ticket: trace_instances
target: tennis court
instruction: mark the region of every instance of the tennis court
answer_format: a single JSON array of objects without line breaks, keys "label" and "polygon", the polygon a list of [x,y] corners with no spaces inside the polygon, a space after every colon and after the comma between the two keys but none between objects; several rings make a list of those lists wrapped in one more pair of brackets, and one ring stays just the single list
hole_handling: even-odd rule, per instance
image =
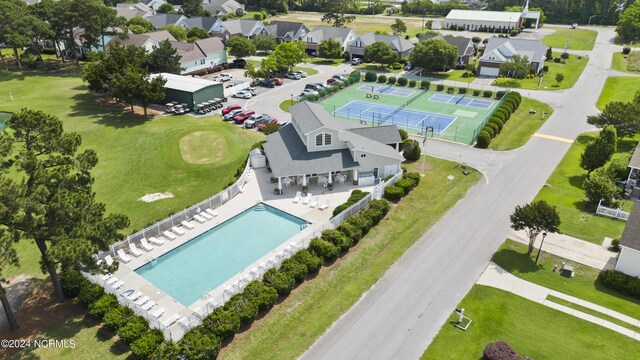
[{"label": "tennis court", "polygon": [[408,127],[418,131],[432,127],[434,132],[440,133],[444,131],[456,120],[455,116],[444,115],[414,110],[410,110],[405,108],[399,109],[395,107],[380,105],[359,101],[352,101],[336,110],[334,115],[350,118],[358,118],[362,121],[371,121],[377,124],[386,125],[399,125]]},{"label": "tennis court", "polygon": [[457,96],[445,94],[435,94],[428,99],[429,101],[442,103],[455,104],[453,105],[472,107],[484,109],[490,109],[494,102],[489,100],[476,99],[474,98],[463,96]]},{"label": "tennis court", "polygon": [[415,92],[414,90],[410,90],[403,88],[396,87],[392,85],[376,85],[370,84],[372,85],[366,84],[368,85],[361,85],[358,90],[362,91],[375,93],[396,96],[404,97],[408,97],[412,96]]}]

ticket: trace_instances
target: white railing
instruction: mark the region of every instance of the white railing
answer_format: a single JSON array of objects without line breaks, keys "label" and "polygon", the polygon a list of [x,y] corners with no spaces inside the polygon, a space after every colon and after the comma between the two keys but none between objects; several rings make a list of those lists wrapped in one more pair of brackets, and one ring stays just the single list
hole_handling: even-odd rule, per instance
[{"label": "white railing", "polygon": [[225,83],[225,87],[223,91],[225,97],[230,97],[240,91],[250,87],[250,83],[248,82],[245,82],[238,84],[228,87],[227,88]]},{"label": "white railing", "polygon": [[602,200],[600,200],[595,214],[611,217],[618,219],[624,220],[628,220],[630,213],[628,212],[623,211],[619,209],[609,208],[602,205],[601,204]]},{"label": "white railing", "polygon": [[386,181],[382,182],[378,184],[374,187],[374,191],[372,192],[374,199],[380,199],[383,197],[384,193],[384,189],[389,186],[394,185],[396,181],[400,180],[404,174],[402,170],[401,170],[397,173],[391,178]]}]

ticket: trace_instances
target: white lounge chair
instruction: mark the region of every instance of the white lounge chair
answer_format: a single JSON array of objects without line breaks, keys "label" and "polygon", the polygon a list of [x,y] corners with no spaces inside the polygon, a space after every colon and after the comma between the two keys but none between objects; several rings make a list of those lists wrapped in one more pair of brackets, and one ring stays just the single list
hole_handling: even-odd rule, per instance
[{"label": "white lounge chair", "polygon": [[244,186],[240,185],[242,186],[239,186],[239,189],[240,193],[244,193],[245,189]]},{"label": "white lounge chair", "polygon": [[109,285],[113,284],[118,281],[118,278],[114,276],[109,277],[105,282],[108,286]]},{"label": "white lounge chair", "polygon": [[105,281],[107,281],[110,277],[111,279],[112,274],[108,273],[101,275],[101,279]]},{"label": "white lounge chair", "polygon": [[176,234],[180,236],[184,235],[185,233],[186,232],[177,226],[175,226],[171,228],[171,232],[172,231]]},{"label": "white lounge chair", "polygon": [[164,328],[168,327],[178,320],[181,317],[177,314],[174,314],[174,315],[164,320],[161,324]]},{"label": "white lounge chair", "polygon": [[104,260],[108,266],[109,266],[113,265],[114,261],[112,257],[110,256],[112,255],[109,255],[105,256]]},{"label": "white lounge chair", "polygon": [[153,249],[153,248],[149,243],[146,238],[142,238],[140,242],[141,247],[145,250],[148,251],[154,250]]},{"label": "white lounge chair", "polygon": [[141,306],[145,303],[151,299],[147,296],[144,296],[135,301],[135,305]]},{"label": "white lounge chair", "polygon": [[189,319],[189,317],[183,317],[178,321],[178,325],[185,330],[189,330],[191,326]]},{"label": "white lounge chair", "polygon": [[163,234],[163,236],[169,240],[174,240],[178,237],[176,235],[169,231],[164,231]]},{"label": "white lounge chair", "polygon": [[134,301],[140,298],[143,294],[142,292],[138,291],[137,291],[125,297],[129,300]]},{"label": "white lounge chair", "polygon": [[194,316],[200,320],[203,320],[206,315],[204,311],[199,307],[194,310]]},{"label": "white lounge chair", "polygon": [[157,308],[150,312],[149,313],[150,316],[157,319],[158,318],[167,310],[163,307],[157,307]]},{"label": "white lounge chair", "polygon": [[194,219],[200,223],[205,223],[206,221],[206,219],[198,214],[196,214],[195,216],[194,214]]},{"label": "white lounge chair", "polygon": [[124,281],[120,280],[118,280],[110,286],[113,288],[116,289],[122,288],[120,287],[124,286]]},{"label": "white lounge chair", "polygon": [[318,204],[318,198],[316,197],[311,200],[309,205],[311,208],[315,208]]},{"label": "white lounge chair", "polygon": [[125,253],[123,249],[119,249],[117,252],[118,255],[122,262],[127,263],[131,261],[131,257],[130,257]]},{"label": "white lounge chair", "polygon": [[139,250],[135,244],[136,243],[133,243],[129,244],[130,251],[135,257],[139,257],[143,255],[143,253]]},{"label": "white lounge chair", "polygon": [[320,210],[323,210],[329,207],[330,203],[330,200],[329,199],[325,199],[327,200],[317,208]]},{"label": "white lounge chair", "polygon": [[218,212],[217,212],[210,208],[206,209],[205,211],[211,215],[211,216],[216,217],[219,215]]},{"label": "white lounge chair", "polygon": [[312,195],[311,193],[307,193],[307,195],[304,199],[302,203],[305,205],[309,204],[309,203],[311,199]]},{"label": "white lounge chair", "polygon": [[156,302],[152,300],[149,300],[143,305],[141,307],[142,310],[147,311],[149,310],[156,305]]},{"label": "white lounge chair", "polygon": [[207,220],[209,220],[213,219],[214,216],[205,211],[203,211],[198,214]]},{"label": "white lounge chair", "polygon": [[149,242],[159,246],[163,245],[165,241],[160,239],[158,239],[155,237],[150,237],[149,240]]},{"label": "white lounge chair", "polygon": [[301,200],[302,194],[300,191],[297,191],[295,196],[293,200],[293,203],[297,203]]},{"label": "white lounge chair", "polygon": [[190,229],[188,230],[194,229],[194,225],[189,222],[185,220],[186,221],[182,221],[181,223],[185,228]]}]

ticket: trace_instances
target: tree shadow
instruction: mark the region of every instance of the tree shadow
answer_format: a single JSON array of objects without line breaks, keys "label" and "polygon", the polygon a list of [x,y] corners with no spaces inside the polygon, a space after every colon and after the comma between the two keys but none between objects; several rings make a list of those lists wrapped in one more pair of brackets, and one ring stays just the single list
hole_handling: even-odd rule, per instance
[{"label": "tree shadow", "polygon": [[617,145],[618,151],[616,152],[624,152],[622,153],[630,152],[635,149],[638,143],[638,141],[633,138],[620,138],[622,139],[618,139],[618,141]]},{"label": "tree shadow", "polygon": [[512,249],[502,249],[493,254],[492,261],[510,273],[516,271],[520,273],[526,273],[535,272],[543,268],[535,263],[529,254],[518,252]]},{"label": "tree shadow", "polygon": [[595,278],[597,279],[594,282],[594,286],[597,291],[602,292],[608,295],[616,297],[620,299],[628,301],[635,304],[640,305],[640,299],[634,298],[630,296],[621,293],[615,290],[609,288],[600,282],[599,278]]},{"label": "tree shadow", "polygon": [[594,139],[592,136],[584,135],[579,135],[576,139],[577,142],[582,145],[586,145],[591,142],[595,140]]},{"label": "tree shadow", "polygon": [[583,184],[585,177],[584,175],[574,175],[569,177],[569,183],[571,186],[581,190],[585,190],[583,188]]},{"label": "tree shadow", "polygon": [[144,124],[152,118],[152,116],[137,115],[128,110],[125,110],[124,107],[116,104],[109,103],[107,97],[102,98],[90,93],[86,86],[79,86],[73,89],[80,91],[72,97],[73,102],[69,116],[72,117],[82,117],[90,119],[98,124],[116,128],[129,128]]}]

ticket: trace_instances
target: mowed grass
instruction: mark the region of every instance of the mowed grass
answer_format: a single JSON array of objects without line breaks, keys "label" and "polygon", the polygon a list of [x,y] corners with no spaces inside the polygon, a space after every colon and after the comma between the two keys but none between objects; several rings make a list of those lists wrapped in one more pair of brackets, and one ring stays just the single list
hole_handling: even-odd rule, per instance
[{"label": "mowed grass", "polygon": [[614,101],[630,102],[634,97],[636,92],[640,90],[640,78],[632,77],[609,77],[606,82],[596,104],[598,109],[603,110],[609,102]]},{"label": "mowed grass", "polygon": [[465,308],[465,315],[474,320],[466,332],[452,326],[457,319],[457,314],[452,314],[421,358],[427,360],[457,359],[481,359],[483,347],[490,342],[505,341],[521,355],[533,359],[565,360],[564,359],[615,360],[636,359],[640,348],[640,342],[608,329],[553,309],[502,290],[480,285],[475,285],[456,308]]},{"label": "mowed grass", "polygon": [[[323,271],[312,280],[306,282],[293,291],[289,297],[254,324],[250,330],[238,336],[219,356],[224,359],[295,359],[305,351],[386,272],[393,263],[431,226],[467,192],[482,176],[473,170],[469,176],[463,176],[458,164],[438,159],[427,158],[434,168],[426,172],[424,179],[416,189],[393,208],[388,218],[384,220],[363,239],[344,257]],[[456,178],[450,182],[446,177],[452,173]],[[408,164],[409,171],[418,171]]]},{"label": "mowed grass", "polygon": [[[553,110],[549,105],[527,97],[522,97],[521,103],[518,109],[505,124],[500,134],[492,140],[489,147],[494,150],[498,150],[502,151],[515,149],[525,144],[530,138],[552,114]],[[531,114],[529,110],[534,110],[536,114]],[[542,118],[545,111],[546,115]]]},{"label": "mowed grass", "polygon": [[[526,255],[527,245],[508,239],[499,247],[491,260],[515,276],[550,289],[594,303],[640,320],[640,300],[625,295],[604,286],[598,279],[599,270],[591,267],[574,262],[546,252],[543,250],[536,265],[534,260],[537,253],[537,249],[530,255]],[[560,276],[558,271],[553,271],[554,264],[560,266],[563,262],[574,267],[575,277],[570,279]]]},{"label": "mowed grass", "polygon": [[606,314],[600,312],[584,306],[579,305],[573,302],[568,301],[564,299],[556,297],[552,295],[547,295],[546,300],[559,304],[584,313],[589,314],[604,320],[615,324],[630,330],[636,332],[640,333],[640,328],[636,326],[632,325],[627,322]]},{"label": "mowed grass", "polygon": [[[587,206],[586,198],[582,184],[587,172],[579,166],[581,156],[587,144],[594,139],[597,133],[587,133],[579,136],[558,165],[547,181],[548,186],[542,187],[535,200],[544,200],[557,207],[561,219],[560,232],[577,238],[597,244],[601,244],[605,237],[620,238],[626,222],[603,216],[595,215],[595,208]],[[618,151],[613,157],[623,156],[635,147],[638,139],[620,139],[618,146]],[[630,201],[622,201],[624,210],[629,211],[632,205]]]},{"label": "mowed grass", "polygon": [[555,32],[543,38],[542,42],[546,47],[551,47],[555,50],[562,51],[564,48],[566,43],[569,42],[568,49],[571,50],[592,50],[594,46],[597,35],[597,32],[593,30],[552,27],[544,26],[548,29],[554,29]]},{"label": "mowed grass", "polygon": [[[545,61],[544,65],[549,67],[548,72],[543,76],[541,85],[538,87],[539,81],[538,77],[527,79],[497,78],[492,85],[512,88],[517,88],[533,90],[539,89],[548,90],[559,90],[573,87],[585,68],[588,61],[585,57],[578,59],[578,56],[571,54],[564,64],[551,61]],[[557,73],[561,73],[566,77],[559,85],[555,78]],[[553,57],[560,57],[560,53],[554,53]]]},{"label": "mowed grass", "polygon": [[279,106],[280,109],[286,112],[289,112],[289,108],[298,102],[295,100],[286,100],[282,102],[281,102]]},{"label": "mowed grass", "polygon": [[633,52],[629,54],[625,55],[620,52],[613,53],[611,68],[614,70],[640,75],[640,52]]}]

